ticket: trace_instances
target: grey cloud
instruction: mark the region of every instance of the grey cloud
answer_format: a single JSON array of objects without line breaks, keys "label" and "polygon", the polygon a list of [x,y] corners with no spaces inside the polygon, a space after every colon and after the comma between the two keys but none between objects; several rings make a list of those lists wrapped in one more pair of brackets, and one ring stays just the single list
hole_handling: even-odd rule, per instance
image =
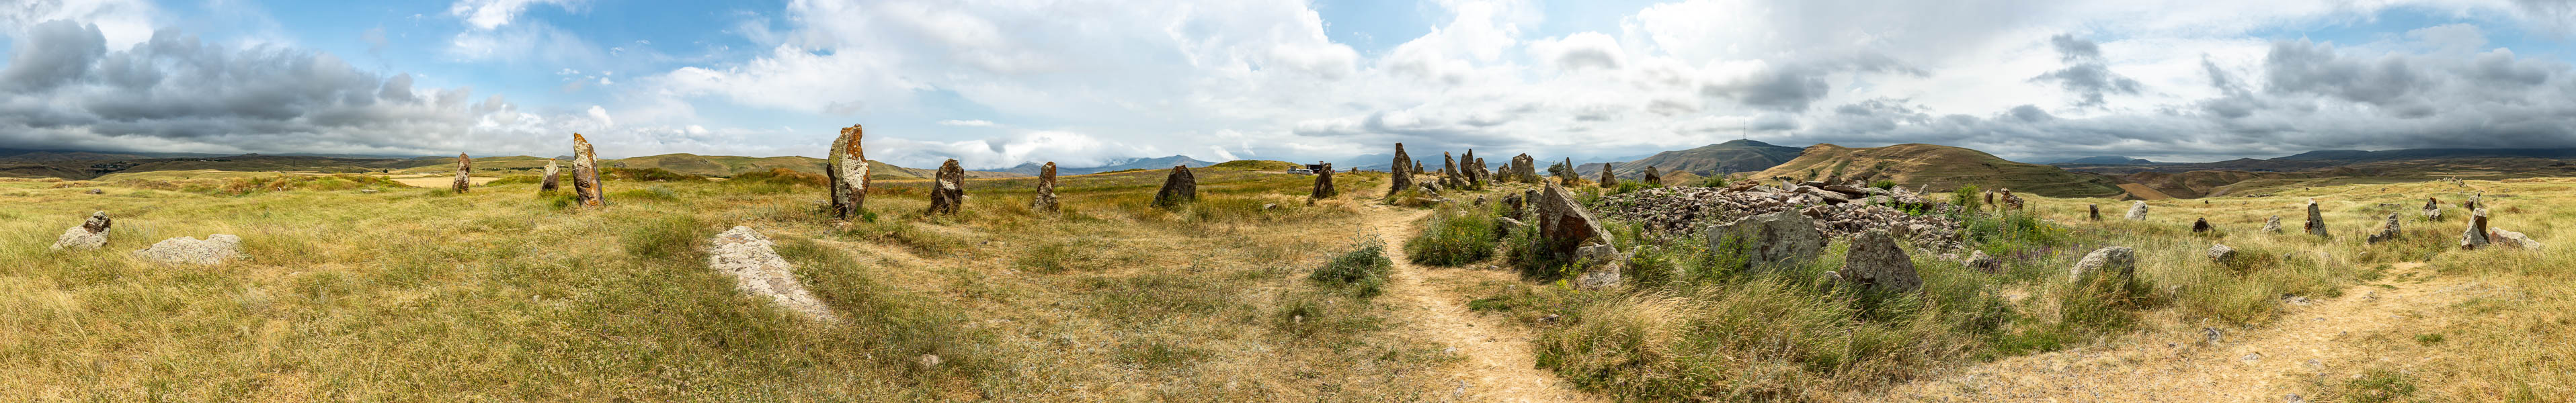
[{"label": "grey cloud", "polygon": [[16,50],[5,69],[0,69],[0,87],[18,91],[46,91],[79,77],[105,52],[104,37],[97,27],[68,21],[55,20],[37,24],[29,29],[27,36],[19,42]]},{"label": "grey cloud", "polygon": [[2388,55],[2371,60],[2341,57],[2331,45],[2300,40],[2276,42],[2267,57],[2265,68],[2270,92],[2287,94],[2304,93],[2329,95],[2347,100],[2385,106],[2416,100],[2416,94],[2433,84],[2417,72],[2412,60],[2404,56]]},{"label": "grey cloud", "polygon": [[1743,82],[1703,84],[1698,91],[1705,96],[1734,98],[1748,106],[1781,111],[1802,111],[1808,109],[1813,102],[1826,96],[1830,89],[1829,85],[1813,71],[1798,69],[1773,69]]},{"label": "grey cloud", "polygon": [[2052,45],[2060,54],[2068,67],[2032,78],[2033,82],[2055,82],[2064,89],[2079,96],[2078,106],[2100,106],[2105,104],[2105,94],[2139,94],[2140,83],[2132,79],[2118,75],[2108,69],[2096,43],[2062,34],[2051,38]]}]

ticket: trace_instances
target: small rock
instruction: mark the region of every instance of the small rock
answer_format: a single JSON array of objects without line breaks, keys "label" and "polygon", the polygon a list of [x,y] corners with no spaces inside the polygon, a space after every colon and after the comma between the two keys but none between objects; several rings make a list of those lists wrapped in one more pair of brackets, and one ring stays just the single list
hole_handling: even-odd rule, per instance
[{"label": "small rock", "polygon": [[942,363],[942,358],[934,354],[923,354],[916,359],[916,364],[920,369],[925,371],[935,369]]},{"label": "small rock", "polygon": [[2111,275],[2123,281],[2133,278],[2135,269],[2135,252],[2132,248],[2114,246],[2102,248],[2087,254],[2070,270],[2070,277],[2080,281],[2087,276],[2097,274]]},{"label": "small rock", "polygon": [[1968,267],[1973,268],[1988,273],[1995,273],[2000,271],[2002,261],[1990,257],[1982,251],[1974,251],[1963,263]]},{"label": "small rock", "polygon": [[1262,210],[1275,210],[1279,204],[1274,203],[1268,203],[1263,205]]},{"label": "small rock", "polygon": [[380,192],[376,189],[360,189],[359,192],[363,194],[374,194]]},{"label": "small rock", "polygon": [[2235,249],[2222,244],[2213,244],[2207,251],[2208,257],[2214,261],[2224,263],[2236,258],[2237,252]]},{"label": "small rock", "polygon": [[720,234],[712,241],[707,254],[709,268],[735,278],[738,291],[764,297],[789,310],[826,322],[833,322],[839,320],[823,302],[813,296],[794,275],[791,264],[775,252],[770,239],[746,226],[737,226]]},{"label": "small rock", "polygon": [[1846,263],[1838,272],[1845,281],[1853,281],[1870,288],[1896,292],[1911,292],[1920,288],[1921,283],[1911,259],[1895,240],[1882,231],[1872,230],[1853,240],[1846,255]]},{"label": "small rock", "polygon": [[2205,342],[2213,345],[2218,344],[2224,341],[2223,332],[2216,328],[2212,327],[2205,327],[2202,332],[2205,336]]},{"label": "small rock", "polygon": [[104,194],[103,189],[99,189],[93,188],[94,189],[89,189],[85,191],[86,194],[90,194],[95,195]]},{"label": "small rock", "polygon": [[2256,361],[2262,358],[2262,354],[2258,353],[2250,353],[2245,355],[2240,358],[2241,361],[2249,362]]},{"label": "small rock", "polygon": [[2142,221],[2146,219],[2149,208],[2146,202],[2142,201],[2133,201],[2132,207],[2128,212],[2125,218],[2134,221]]},{"label": "small rock", "polygon": [[107,235],[112,222],[102,210],[95,213],[80,226],[71,227],[58,237],[58,241],[51,246],[51,250],[92,250],[104,246],[108,239]]}]

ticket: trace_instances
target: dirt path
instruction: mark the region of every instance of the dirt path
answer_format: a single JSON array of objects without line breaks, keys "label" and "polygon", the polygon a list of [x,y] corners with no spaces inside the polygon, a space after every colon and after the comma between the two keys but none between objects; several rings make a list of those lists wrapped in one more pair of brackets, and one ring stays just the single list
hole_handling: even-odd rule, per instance
[{"label": "dirt path", "polygon": [[2202,330],[2129,337],[2106,345],[2012,358],[1964,369],[1949,376],[1896,387],[1889,396],[1854,396],[1854,400],[1975,401],[2263,402],[2293,401],[2288,395],[2307,393],[2317,381],[2338,381],[2374,364],[2393,364],[2419,359],[2386,353],[2413,342],[2414,334],[2440,326],[2443,316],[2426,314],[2495,288],[2454,277],[2432,276],[2422,263],[2400,263],[2379,281],[2346,289],[2342,297],[2291,307],[2279,321],[2251,330],[2223,327],[2214,339]]},{"label": "dirt path", "polygon": [[1470,298],[1441,290],[1440,284],[1512,278],[1509,273],[1487,270],[1429,268],[1409,264],[1400,242],[1410,237],[1412,223],[1428,215],[1428,211],[1371,206],[1366,213],[1367,231],[1388,243],[1386,253],[1395,263],[1387,296],[1397,306],[1401,316],[1411,319],[1406,330],[1455,349],[1464,361],[1444,369],[1455,388],[1453,397],[1463,401],[1492,402],[1582,402],[1603,400],[1575,390],[1552,374],[1536,369],[1530,344],[1531,334],[1504,327],[1500,321],[1471,312],[1464,305]]}]

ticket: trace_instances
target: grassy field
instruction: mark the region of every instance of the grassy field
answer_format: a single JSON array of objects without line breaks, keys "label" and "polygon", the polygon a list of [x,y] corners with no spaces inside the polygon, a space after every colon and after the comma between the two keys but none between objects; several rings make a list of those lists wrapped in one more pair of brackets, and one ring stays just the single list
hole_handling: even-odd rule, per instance
[{"label": "grassy field", "polygon": [[[1062,217],[1036,215],[1026,210],[1028,180],[971,180],[966,215],[924,218],[923,181],[880,181],[867,206],[875,219],[841,227],[824,218],[820,190],[780,182],[608,183],[610,208],[569,209],[567,195],[539,195],[532,185],[493,185],[465,195],[410,188],[254,191],[239,196],[101,185],[106,195],[42,180],[0,180],[0,260],[19,263],[1,269],[0,395],[38,400],[767,401],[1003,400],[1008,401],[1380,401],[1439,393],[1421,369],[1447,360],[1434,345],[1384,334],[1393,322],[1381,304],[1342,287],[1309,280],[1308,272],[1360,247],[1351,200],[1303,201],[1312,177],[1201,169],[1202,202],[1168,211],[1145,206],[1162,171],[1064,177]],[[840,326],[807,322],[734,290],[731,279],[706,269],[701,247],[714,232],[745,224],[776,238],[802,281],[849,322]],[[239,234],[252,259],[213,266],[165,266],[127,255],[163,238]],[[47,253],[53,235],[99,209],[117,218],[110,244],[99,252]],[[1380,175],[1342,175],[1346,190],[1383,182]],[[940,357],[936,367],[919,364],[925,353]]]},{"label": "grassy field", "polygon": [[[1427,212],[1382,206],[1383,174],[1338,174],[1343,197],[1307,204],[1310,176],[1202,167],[1199,203],[1166,210],[1148,205],[1165,169],[1062,177],[1062,216],[1028,211],[1034,178],[968,180],[965,215],[925,216],[928,180],[877,180],[867,203],[870,218],[842,225],[825,217],[821,192],[800,178],[758,174],[726,181],[608,182],[609,208],[585,210],[522,181],[499,181],[463,195],[354,175],[95,182],[0,180],[0,262],[0,298],[0,395],[36,400],[757,401],[1457,401],[1459,354],[1414,332],[1422,320],[1391,286],[1430,287],[1524,335],[1537,367],[1584,391],[1619,401],[1986,401],[2009,395],[1956,377],[2062,356],[2113,355],[2097,383],[2168,379],[2125,372],[2184,359],[2104,354],[2198,337],[2207,328],[2251,338],[2287,330],[2346,331],[2313,348],[2364,351],[2309,372],[2235,368],[2312,401],[2571,401],[2576,378],[2576,241],[2576,179],[2348,184],[2267,189],[2273,197],[2154,201],[2147,222],[2119,220],[2126,201],[2032,197],[2028,212],[1961,214],[1975,247],[2006,262],[1991,274],[1912,249],[1925,291],[1901,295],[1857,291],[1820,278],[1843,261],[1839,241],[1812,265],[1746,272],[1694,235],[1653,235],[1628,222],[1605,223],[1633,251],[1627,288],[1581,292],[1562,281],[1566,270],[1525,250],[1527,231],[1493,219],[1497,210],[1447,202]],[[774,237],[800,280],[847,322],[816,324],[736,291],[730,278],[706,269],[706,239],[737,224]],[[2456,250],[2467,212],[2450,207],[2439,222],[2415,214],[2427,195],[2453,204],[2482,191],[2497,225],[2547,242],[2547,250]],[[241,235],[252,259],[213,266],[162,266],[127,255],[164,238]],[[2411,309],[2372,314],[2387,327],[2303,330],[2308,317],[2334,313],[2289,302],[2374,300],[2383,292]],[[2065,270],[2087,251],[2114,244],[2138,250],[2138,278],[2132,283],[2069,280]],[[55,235],[101,209],[118,220],[107,248],[89,252],[47,252]],[[2333,238],[2300,235],[2302,200],[2321,200]],[[1386,216],[1421,217],[1409,240],[1362,237]],[[2407,228],[2397,241],[2366,246],[2360,241],[2394,211]],[[2215,263],[2202,254],[2214,242],[2239,249],[2242,259]],[[1456,281],[1492,271],[1526,273],[1518,280]],[[2268,215],[2282,215],[2286,234],[2258,230]],[[1388,280],[1390,267],[1416,265],[1407,282]],[[2108,221],[2085,221],[2085,204],[2100,204]],[[2189,224],[2205,216],[2219,231],[2195,235]],[[1587,202],[1605,190],[1577,188]]]}]

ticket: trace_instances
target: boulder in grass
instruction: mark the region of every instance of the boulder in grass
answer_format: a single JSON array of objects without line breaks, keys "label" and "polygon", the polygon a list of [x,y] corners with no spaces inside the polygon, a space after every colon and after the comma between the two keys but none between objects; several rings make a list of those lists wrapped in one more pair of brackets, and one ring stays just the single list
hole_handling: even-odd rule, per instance
[{"label": "boulder in grass", "polygon": [[2146,219],[2149,209],[2146,201],[2133,201],[2133,205],[2124,218],[2128,220],[2137,221],[2142,221]]},{"label": "boulder in grass", "polygon": [[2523,233],[2511,231],[2498,227],[2490,227],[2489,232],[2489,238],[2492,243],[2523,249],[2541,249],[2545,246],[2540,242],[2527,236]]},{"label": "boulder in grass", "polygon": [[133,253],[138,257],[157,262],[177,264],[192,264],[207,265],[218,264],[234,259],[247,258],[241,247],[241,238],[227,234],[213,234],[202,240],[191,237],[177,237],[158,242],[149,248]]},{"label": "boulder in grass", "polygon": [[1892,292],[1913,292],[1921,287],[1921,281],[1910,258],[1894,239],[1882,230],[1871,230],[1854,239],[1849,248],[1844,266],[1833,273],[1836,278],[1845,282],[1858,284],[1871,289]]},{"label": "boulder in grass", "polygon": [[2134,278],[2135,270],[2135,252],[2132,248],[2114,246],[2102,248],[2087,254],[2070,269],[2070,278],[2080,281],[2092,276],[2113,276],[2119,281],[2127,281]]},{"label": "boulder in grass", "polygon": [[93,250],[104,246],[108,240],[108,232],[112,223],[103,210],[95,213],[81,225],[72,227],[59,236],[57,242],[51,246],[51,250]]},{"label": "boulder in grass", "polygon": [[839,318],[832,313],[828,306],[812,295],[795,277],[792,265],[774,251],[772,240],[746,226],[735,226],[715,237],[708,251],[709,268],[735,278],[738,290],[770,301],[789,310],[820,321],[836,322]]},{"label": "boulder in grass", "polygon": [[2238,254],[2237,250],[2222,244],[2214,244],[2207,250],[2207,255],[2212,261],[2223,263],[2233,260]]},{"label": "boulder in grass", "polygon": [[2488,214],[2486,209],[2481,208],[2473,210],[2470,218],[2471,224],[2463,233],[2459,246],[2464,249],[2476,249],[2486,247],[2491,243],[2488,237]]},{"label": "boulder in grass", "polygon": [[1748,266],[1792,266],[1806,263],[1818,257],[1824,248],[1825,238],[1810,218],[1793,210],[1784,210],[1772,213],[1747,217],[1733,222],[1709,227],[1707,237],[1711,250],[1723,251],[1738,247]]},{"label": "boulder in grass", "polygon": [[2397,237],[2400,233],[2400,215],[2396,213],[2392,213],[2387,216],[2387,220],[2381,231],[2371,235],[2366,238],[2366,244],[2374,244],[2391,240]]}]

